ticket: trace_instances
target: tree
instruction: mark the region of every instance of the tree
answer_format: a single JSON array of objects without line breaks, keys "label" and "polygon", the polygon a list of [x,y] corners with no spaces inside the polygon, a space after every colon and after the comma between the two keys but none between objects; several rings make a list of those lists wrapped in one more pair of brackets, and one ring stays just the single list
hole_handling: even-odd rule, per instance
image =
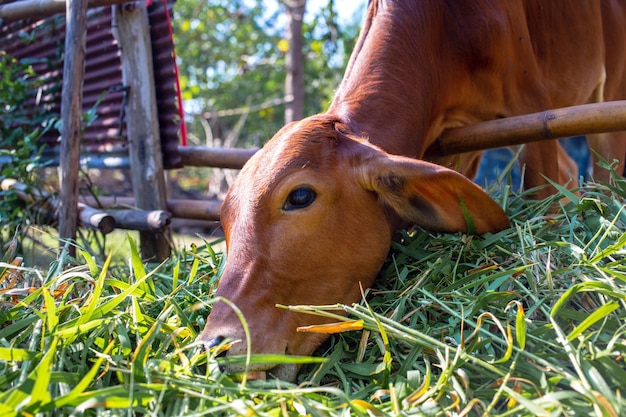
[{"label": "tree", "polygon": [[[287,7],[278,0],[178,0],[175,7],[174,30],[182,84],[188,117],[187,121],[191,144],[234,147],[260,146],[284,125],[285,104],[292,93],[286,90],[287,62],[290,46],[287,30]],[[341,78],[357,32],[358,23],[339,27],[334,9],[334,0],[328,0],[327,5],[313,17],[300,23],[302,27],[302,47],[292,45],[291,52],[300,51],[304,61],[303,76],[305,81],[300,89],[303,96],[303,109],[297,118],[319,112],[326,108]],[[228,185],[230,173],[221,172],[227,178],[215,178],[210,194],[220,194]],[[304,11],[304,0],[283,0],[291,7],[301,2]],[[202,184],[206,183],[206,174],[196,176]],[[191,187],[191,178],[179,179]]]},{"label": "tree", "polygon": [[192,117],[191,132],[205,139],[209,144],[234,146],[240,143],[223,143],[229,132],[234,129],[243,111],[231,111],[249,106],[262,106],[259,110],[248,117],[245,134],[241,135],[248,144],[260,144],[261,138],[271,134],[282,122],[282,111],[278,115],[271,106],[266,108],[262,105],[274,98],[276,103],[283,97],[284,59],[276,47],[281,37],[271,22],[279,17],[279,9],[268,15],[260,0],[254,3],[235,0],[211,0],[210,3],[183,0],[176,3],[175,33],[177,49],[180,62],[181,81],[186,103]]},{"label": "tree", "polygon": [[286,54],[286,67],[285,94],[288,99],[285,110],[285,123],[289,123],[304,118],[304,65],[303,42],[302,29],[306,0],[284,0],[287,18],[286,33],[286,40],[288,47]]}]

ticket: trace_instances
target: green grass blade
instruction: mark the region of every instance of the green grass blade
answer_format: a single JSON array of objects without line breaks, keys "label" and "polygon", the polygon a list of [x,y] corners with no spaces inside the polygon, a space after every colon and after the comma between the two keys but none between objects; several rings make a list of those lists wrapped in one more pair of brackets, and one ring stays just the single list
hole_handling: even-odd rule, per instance
[{"label": "green grass blade", "polygon": [[619,303],[616,301],[610,301],[605,304],[601,306],[596,310],[592,313],[571,332],[567,336],[567,340],[571,342],[596,323],[601,320],[605,319],[611,313],[619,308]]},{"label": "green grass blade", "polygon": [[56,353],[56,348],[58,339],[53,339],[46,353],[39,362],[35,362],[34,369],[30,373],[25,380],[15,387],[5,392],[0,394],[0,403],[17,410],[23,410],[29,412],[36,410],[42,405],[51,402],[51,397],[48,388],[52,372],[53,360]]},{"label": "green grass blade", "polygon": [[34,351],[30,351],[26,349],[0,347],[0,361],[10,362],[15,361],[38,361],[41,356],[41,353]]},{"label": "green grass blade", "polygon": [[57,312],[56,303],[50,292],[49,288],[43,288],[42,292],[44,296],[44,304],[46,316],[46,323],[48,328],[48,332],[52,335],[58,324],[58,319]]},{"label": "green grass blade", "polygon": [[90,301],[86,308],[78,319],[78,325],[84,324],[92,319],[92,317],[98,305],[99,300],[103,290],[105,280],[112,257],[110,253],[101,270],[90,297]]},{"label": "green grass blade", "polygon": [[141,282],[140,288],[146,293],[151,294],[155,294],[155,287],[152,279],[146,279],[148,275],[141,259],[141,256],[137,248],[135,241],[128,234],[128,241],[131,251],[131,264],[133,273],[136,281]]},{"label": "green grass blade", "polygon": [[98,373],[101,372],[101,367],[102,363],[113,347],[114,343],[110,343],[101,355],[97,358],[92,366],[80,381],[74,387],[69,394],[60,397],[51,402],[51,411],[74,403],[79,403],[79,397],[83,395],[89,386],[93,384]]}]

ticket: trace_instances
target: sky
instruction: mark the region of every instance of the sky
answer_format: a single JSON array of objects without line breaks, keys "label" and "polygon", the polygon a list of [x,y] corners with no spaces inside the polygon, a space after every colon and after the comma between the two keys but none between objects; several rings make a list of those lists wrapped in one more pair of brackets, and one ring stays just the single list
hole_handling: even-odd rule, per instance
[{"label": "sky", "polygon": [[[367,0],[335,0],[335,7],[339,17],[339,21],[342,23],[353,21],[353,17],[356,12],[360,13],[359,19],[362,19],[362,15],[366,8]],[[311,12],[316,11],[328,4],[328,0],[307,0],[306,9],[307,12]]]}]

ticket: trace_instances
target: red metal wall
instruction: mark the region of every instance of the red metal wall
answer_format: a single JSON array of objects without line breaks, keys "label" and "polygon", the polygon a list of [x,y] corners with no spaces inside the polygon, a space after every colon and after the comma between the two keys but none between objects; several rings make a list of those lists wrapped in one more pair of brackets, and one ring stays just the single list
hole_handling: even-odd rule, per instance
[{"label": "red metal wall", "polygon": [[[87,113],[101,99],[96,108],[97,118],[85,131],[84,140],[85,157],[91,161],[89,165],[95,167],[117,167],[127,165],[127,139],[125,129],[120,130],[120,116],[124,98],[119,50],[111,29],[111,7],[99,7],[88,10],[83,110]],[[41,78],[46,82],[38,97],[33,97],[29,104],[60,114],[62,73],[65,30],[65,16],[61,14],[42,20],[31,19],[3,23],[0,29],[0,49],[18,59],[28,58],[40,61],[33,66]],[[176,79],[174,68],[174,47],[168,24],[166,12],[172,13],[172,8],[175,0],[168,0],[167,10],[163,2],[156,0],[148,7],[150,27],[161,138],[165,168],[171,168],[180,166],[180,157],[177,150],[181,122],[177,104]],[[44,138],[48,146],[47,155],[53,158],[58,155],[59,132],[52,129]]]}]

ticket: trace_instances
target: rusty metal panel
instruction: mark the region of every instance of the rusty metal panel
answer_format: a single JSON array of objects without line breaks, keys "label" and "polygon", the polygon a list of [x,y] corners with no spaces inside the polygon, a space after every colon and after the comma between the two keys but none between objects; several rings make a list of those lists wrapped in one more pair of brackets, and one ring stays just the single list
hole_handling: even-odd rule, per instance
[{"label": "rusty metal panel", "polygon": [[[84,161],[90,161],[90,167],[122,167],[128,165],[126,132],[121,121],[125,95],[122,80],[120,52],[111,27],[112,16],[111,7],[96,7],[88,10],[83,107],[84,113],[94,109],[97,116],[84,131]],[[0,29],[0,50],[18,59],[29,59],[35,62],[33,66],[44,83],[38,94],[34,94],[27,106],[60,115],[60,111],[65,29],[65,15],[57,15],[43,20],[31,19],[4,23]],[[180,157],[177,152],[181,121],[177,104],[176,77],[174,69],[174,46],[168,24],[166,11],[171,14],[174,1],[168,0],[167,9],[163,2],[154,2],[148,9],[153,52],[153,59],[161,139],[165,168],[180,167]],[[59,131],[52,129],[43,137],[47,145],[46,155],[53,160],[58,158]]]},{"label": "rusty metal panel", "polygon": [[155,83],[157,87],[157,102],[164,166],[168,168],[178,168],[182,166],[178,148],[182,122],[178,106],[175,64],[175,52],[171,30],[167,16],[172,17],[175,0],[167,1],[167,10],[164,1],[154,1],[148,9],[149,13]]}]

